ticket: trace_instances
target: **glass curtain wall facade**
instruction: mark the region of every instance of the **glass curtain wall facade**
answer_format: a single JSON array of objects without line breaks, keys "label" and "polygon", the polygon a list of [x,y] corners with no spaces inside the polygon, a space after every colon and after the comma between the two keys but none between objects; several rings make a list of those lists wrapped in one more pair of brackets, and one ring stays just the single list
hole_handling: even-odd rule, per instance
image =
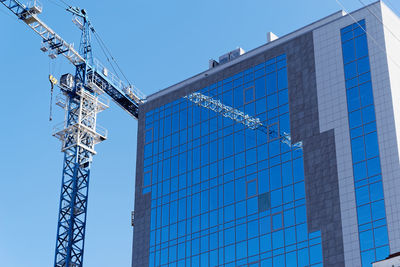
[{"label": "glass curtain wall facade", "polygon": [[341,35],[344,67],[345,73],[347,102],[352,154],[353,172],[355,191],[362,266],[371,266],[372,262],[384,259],[389,255],[389,246],[382,181],[375,113],[368,49],[365,19],[358,22],[341,29]]},{"label": "glass curtain wall facade", "polygon": [[[285,144],[278,136],[269,136],[262,131],[250,129],[209,109],[196,105],[183,97],[146,113],[145,120],[144,173],[142,192],[151,194],[151,208],[149,266],[322,266],[321,231],[308,233],[302,149]],[[290,133],[286,55],[282,54],[265,62],[204,88],[199,92],[261,120],[263,124],[280,133]]]}]

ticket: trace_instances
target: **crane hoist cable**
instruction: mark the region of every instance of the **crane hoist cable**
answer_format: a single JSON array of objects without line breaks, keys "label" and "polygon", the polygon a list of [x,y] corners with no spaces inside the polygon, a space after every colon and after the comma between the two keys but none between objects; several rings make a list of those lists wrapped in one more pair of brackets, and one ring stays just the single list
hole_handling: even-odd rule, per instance
[{"label": "crane hoist cable", "polygon": [[52,121],[53,113],[53,104],[54,86],[58,85],[58,81],[56,77],[59,76],[60,72],[61,64],[58,59],[59,58],[51,59],[49,57],[49,74],[48,78],[51,86],[50,97],[50,106],[49,117],[49,121]]},{"label": "crane hoist cable", "polygon": [[50,110],[49,121],[52,121],[52,112],[53,102],[53,98],[54,86],[57,85],[58,81],[54,76],[50,74],[49,76],[49,80],[51,85],[51,89],[50,104]]}]

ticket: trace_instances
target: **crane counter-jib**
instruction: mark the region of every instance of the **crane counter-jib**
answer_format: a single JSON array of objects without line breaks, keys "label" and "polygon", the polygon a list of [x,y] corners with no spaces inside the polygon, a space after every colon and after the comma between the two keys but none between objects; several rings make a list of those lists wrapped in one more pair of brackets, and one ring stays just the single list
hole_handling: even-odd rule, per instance
[{"label": "crane counter-jib", "polygon": [[109,81],[109,79],[105,76],[103,72],[93,68],[93,71],[89,71],[88,76],[88,84],[94,85],[102,91],[106,93],[121,107],[135,118],[138,119],[138,110],[140,104],[144,103],[144,99],[140,99],[139,97],[132,93],[132,91],[129,86],[125,87],[120,87]]}]

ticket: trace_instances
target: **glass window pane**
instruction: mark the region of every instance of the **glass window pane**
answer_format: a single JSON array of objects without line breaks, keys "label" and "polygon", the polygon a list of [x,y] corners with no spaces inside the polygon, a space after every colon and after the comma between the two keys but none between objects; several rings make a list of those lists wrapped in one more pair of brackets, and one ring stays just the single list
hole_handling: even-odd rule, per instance
[{"label": "glass window pane", "polygon": [[364,141],[364,137],[362,136],[357,138],[356,138],[351,141],[352,152],[353,162],[357,162],[361,161],[365,159],[365,152]]},{"label": "glass window pane", "polygon": [[362,115],[364,124],[375,121],[375,114],[373,105],[370,106],[362,109]]},{"label": "glass window pane", "polygon": [[[225,257],[225,262],[230,262],[234,260],[235,258],[235,245],[231,245],[226,247],[225,247],[224,251]],[[194,266],[199,266],[197,265],[191,265]]]},{"label": "glass window pane", "polygon": [[291,245],[296,243],[296,238],[295,227],[289,227],[291,228],[286,228],[285,231],[285,246]]},{"label": "glass window pane", "polygon": [[287,71],[285,67],[277,72],[278,89],[279,90],[286,88],[287,88],[288,85],[287,80]]},{"label": "glass window pane", "polygon": [[373,176],[381,173],[381,171],[379,157],[371,159],[370,158],[367,162],[367,166],[368,176]]},{"label": "glass window pane", "polygon": [[[350,40],[342,44],[343,58],[344,64],[346,64],[350,62],[355,60],[355,55],[354,40]],[[348,34],[350,34],[352,38],[353,31],[352,33],[352,31]]]},{"label": "glass window pane", "polygon": [[389,246],[382,246],[384,247],[380,247],[376,249],[376,259],[377,261],[385,259],[389,256],[390,252],[389,251]]},{"label": "glass window pane", "polygon": [[266,81],[265,77],[261,77],[261,78],[255,80],[254,83],[255,87],[255,91],[256,99],[258,99],[266,95]]},{"label": "glass window pane", "polygon": [[240,201],[245,199],[246,197],[246,183],[245,178],[241,178],[243,179],[237,179],[235,182],[235,197],[236,201]]},{"label": "glass window pane", "polygon": [[256,100],[255,106],[256,110],[256,114],[258,114],[262,113],[266,111],[266,103],[265,98],[262,98],[257,101]]},{"label": "glass window pane", "polygon": [[279,105],[278,104],[277,94],[276,93],[268,96],[267,97],[267,109],[270,110],[275,108]]},{"label": "glass window pane", "polygon": [[258,223],[259,224],[258,220],[254,220],[256,221],[252,221],[248,223],[248,238],[250,239],[255,237],[259,235],[259,227]]},{"label": "glass window pane", "polygon": [[285,210],[284,213],[284,223],[285,227],[291,226],[295,224],[295,220],[294,209],[289,209],[291,210]]},{"label": "glass window pane", "polygon": [[322,248],[321,244],[318,244],[318,245],[310,247],[310,264],[314,264],[322,262]]},{"label": "glass window pane", "polygon": [[356,181],[363,179],[367,177],[367,171],[366,162],[364,161],[353,165],[354,175],[355,182]]},{"label": "glass window pane", "polygon": [[272,247],[271,244],[271,235],[269,234],[267,235],[261,236],[260,239],[260,247],[261,253],[265,252],[270,251]]},{"label": "glass window pane", "polygon": [[286,266],[297,266],[297,252],[295,251],[291,252],[286,253]]},{"label": "glass window pane", "polygon": [[243,224],[236,226],[236,242],[239,242],[244,240],[247,239],[247,233],[246,224]]},{"label": "glass window pane", "polygon": [[361,251],[367,250],[373,248],[374,244],[373,234],[372,230],[368,230],[360,233],[360,247]]},{"label": "glass window pane", "polygon": [[267,216],[260,219],[260,234],[262,235],[268,233],[270,233],[271,229],[271,221],[270,216]]},{"label": "glass window pane", "polygon": [[247,182],[247,197],[251,197],[257,194],[257,180],[254,180]]},{"label": "glass window pane", "polygon": [[283,188],[283,203],[288,203],[293,201],[293,196],[294,196],[293,192],[294,190],[293,186],[290,186]]},{"label": "glass window pane", "polygon": [[375,260],[375,254],[374,250],[369,250],[361,253],[362,266],[371,266],[372,264]]},{"label": "glass window pane", "polygon": [[243,86],[240,86],[234,89],[234,107],[237,108],[243,106],[244,99],[243,98]]},{"label": "glass window pane", "polygon": [[370,70],[369,57],[365,57],[361,59],[358,59],[357,61],[357,65],[358,73],[359,75],[369,71]]},{"label": "glass window pane", "polygon": [[349,113],[349,121],[350,129],[360,126],[362,123],[361,117],[361,113],[358,109],[358,111],[356,111]]},{"label": "glass window pane", "polygon": [[247,242],[241,242],[236,244],[236,251],[237,259],[241,259],[247,257]]},{"label": "glass window pane", "polygon": [[270,168],[270,176],[271,189],[273,190],[281,187],[282,185],[281,170],[281,166],[279,165],[275,166]]},{"label": "glass window pane", "polygon": [[308,248],[304,248],[306,249],[302,249],[298,251],[298,262],[299,266],[308,266],[309,264],[309,259]]},{"label": "glass window pane", "polygon": [[280,91],[278,95],[279,99],[279,105],[282,105],[288,103],[288,90],[284,90]]},{"label": "glass window pane", "polygon": [[294,192],[295,200],[296,200],[300,199],[305,198],[305,191],[304,182],[302,182],[294,184]]},{"label": "glass window pane", "polygon": [[370,189],[371,201],[373,202],[378,200],[383,199],[383,187],[382,182],[376,182],[378,183],[371,184],[369,185]]},{"label": "glass window pane", "polygon": [[283,230],[278,230],[280,231],[273,232],[272,235],[272,245],[273,249],[276,249],[284,246],[284,234]]},{"label": "glass window pane", "polygon": [[245,101],[246,103],[254,100],[254,87],[250,87],[250,88],[245,89]]},{"label": "glass window pane", "polygon": [[239,202],[235,204],[236,210],[236,218],[241,218],[246,216],[246,202],[244,201],[240,202]]},{"label": "glass window pane", "polygon": [[360,224],[362,224],[370,222],[372,218],[371,215],[370,205],[365,205],[357,208],[358,222]]},{"label": "glass window pane", "polygon": [[296,223],[298,224],[306,222],[307,217],[306,216],[306,208],[303,204],[303,206],[297,207],[296,206],[295,211]]},{"label": "glass window pane", "polygon": [[277,91],[277,78],[276,73],[272,73],[266,76],[266,83],[267,95],[269,95]]},{"label": "glass window pane", "polygon": [[363,35],[356,37],[355,40],[356,56],[357,58],[361,58],[368,55],[368,51],[367,38],[366,34],[363,34]]},{"label": "glass window pane", "polygon": [[247,200],[247,215],[250,215],[255,213],[258,212],[258,199],[257,197],[253,197],[253,198]]},{"label": "glass window pane", "polygon": [[381,201],[373,202],[371,205],[372,215],[372,219],[375,220],[381,219],[385,218],[385,209],[384,200],[379,200]]},{"label": "glass window pane", "polygon": [[229,245],[235,242],[235,228],[229,228],[224,231],[224,246]]},{"label": "glass window pane", "polygon": [[365,140],[366,154],[367,158],[371,158],[377,156],[378,156],[379,152],[377,136],[377,134],[378,133],[375,132],[365,135]]},{"label": "glass window pane", "polygon": [[293,174],[294,180],[295,182],[299,181],[304,180],[304,171],[303,162],[303,158],[299,158],[293,161]]},{"label": "glass window pane", "polygon": [[375,245],[375,247],[378,247],[389,244],[388,237],[386,226],[384,227],[382,227],[374,229]]},{"label": "glass window pane", "polygon": [[342,35],[342,42],[345,42],[351,39],[353,39],[354,35],[353,36],[353,31],[351,30],[347,32],[342,32],[341,37]]},{"label": "glass window pane", "polygon": [[369,193],[369,187],[367,186],[363,186],[365,187],[357,188],[356,191],[356,199],[357,205],[361,205],[366,204],[370,202]]},{"label": "glass window pane", "polygon": [[356,62],[351,62],[353,63],[349,63],[344,66],[345,75],[345,79],[347,80],[356,77],[357,73],[357,69]]},{"label": "glass window pane", "polygon": [[345,82],[346,88],[349,89],[358,85],[358,78],[355,77],[355,78],[350,79]]},{"label": "glass window pane", "polygon": [[277,213],[279,214],[272,215],[272,229],[275,230],[279,229],[283,227],[282,213]]},{"label": "glass window pane", "polygon": [[358,87],[354,87],[348,90],[347,91],[347,99],[349,113],[360,108],[360,100],[359,96]]},{"label": "glass window pane", "polygon": [[304,223],[296,226],[296,230],[297,242],[301,242],[307,240],[308,236],[308,233],[307,224]]},{"label": "glass window pane", "polygon": [[259,238],[253,238],[255,239],[250,239],[248,242],[248,256],[253,256],[259,254]]},{"label": "glass window pane", "polygon": [[373,104],[373,94],[371,81],[366,83],[359,85],[361,104],[363,106],[367,106]]}]

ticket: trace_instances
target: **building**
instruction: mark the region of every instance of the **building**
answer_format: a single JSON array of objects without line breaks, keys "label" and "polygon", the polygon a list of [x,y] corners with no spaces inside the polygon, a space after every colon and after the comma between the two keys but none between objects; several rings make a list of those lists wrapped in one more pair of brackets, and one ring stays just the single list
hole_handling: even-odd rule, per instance
[{"label": "building", "polygon": [[340,11],[277,39],[272,33],[268,35],[269,43],[246,53],[239,49],[220,57],[220,62],[212,61],[208,70],[148,97],[147,103],[141,106],[139,121],[134,229],[133,266],[368,266],[400,251],[400,171],[399,158],[400,94],[400,20],[383,2],[377,2],[349,14]]},{"label": "building", "polygon": [[389,255],[386,259],[378,261],[378,262],[373,263],[373,267],[400,267],[400,253],[397,253]]}]

